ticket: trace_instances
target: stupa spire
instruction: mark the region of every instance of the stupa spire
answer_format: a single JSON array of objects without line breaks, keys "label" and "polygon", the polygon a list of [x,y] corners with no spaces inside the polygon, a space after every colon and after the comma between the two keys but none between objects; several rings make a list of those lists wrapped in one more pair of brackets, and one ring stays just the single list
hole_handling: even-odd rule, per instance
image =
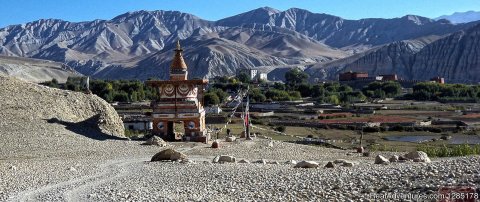
[{"label": "stupa spire", "polygon": [[186,80],[187,78],[187,66],[182,55],[183,50],[181,48],[180,42],[181,41],[177,40],[175,52],[175,55],[171,64],[170,69],[170,79],[173,80]]}]

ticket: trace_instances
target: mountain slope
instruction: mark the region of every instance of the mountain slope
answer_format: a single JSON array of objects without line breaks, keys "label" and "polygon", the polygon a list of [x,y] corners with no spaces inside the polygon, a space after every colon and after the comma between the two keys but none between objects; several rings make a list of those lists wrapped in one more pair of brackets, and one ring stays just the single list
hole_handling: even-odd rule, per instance
[{"label": "mountain slope", "polygon": [[332,80],[336,80],[338,73],[348,71],[360,71],[367,72],[371,75],[388,74],[398,74],[402,79],[419,80],[428,80],[433,77],[438,76],[444,77],[447,82],[456,83],[475,83],[480,82],[480,41],[480,23],[478,25],[468,29],[457,32],[442,38],[422,38],[420,39],[396,42],[368,51],[361,55],[357,54],[340,60],[322,64],[319,64],[309,68],[308,71],[313,77]]},{"label": "mountain slope", "polygon": [[448,20],[453,23],[466,23],[480,20],[480,12],[472,11],[468,11],[466,12],[456,12],[451,15],[445,15],[435,18],[435,20],[445,19]]},{"label": "mountain slope", "polygon": [[446,81],[451,82],[460,82],[475,83],[480,82],[480,54],[480,24],[467,30],[458,32],[428,45],[419,52],[413,56],[414,61],[412,68],[412,79],[423,79],[430,78],[434,76],[440,76],[445,77]]},{"label": "mountain slope", "polygon": [[[242,44],[220,38],[208,36],[203,36],[199,37],[193,37],[181,42],[184,46],[184,58],[188,66],[189,78],[207,78],[222,75],[234,75],[237,69],[244,68],[252,68],[262,66],[270,66],[283,65],[287,64],[289,60],[269,55],[255,49],[250,48]],[[167,79],[168,77],[170,64],[173,58],[174,44],[171,44],[163,50],[144,59],[131,64],[130,67],[124,67],[129,65],[114,66],[108,67],[96,74],[96,76],[104,78],[132,78],[143,79],[154,78]]]},{"label": "mountain slope", "polygon": [[[164,54],[168,47],[178,39],[182,39],[187,47],[185,57],[191,57],[193,77],[208,77],[227,74],[231,75],[239,68],[284,65],[308,65],[319,62],[324,63],[343,58],[372,48],[376,48],[397,41],[404,41],[424,37],[432,37],[441,36],[473,26],[473,23],[455,25],[446,20],[436,21],[418,16],[406,16],[402,18],[347,20],[332,15],[312,13],[306,10],[294,8],[283,11],[265,7],[213,22],[207,21],[190,14],[173,11],[141,11],[125,13],[110,20],[99,20],[75,23],[54,19],[40,20],[22,25],[15,25],[0,29],[0,55],[30,57],[61,62],[86,75],[102,78],[135,78],[131,75],[137,75],[141,78],[156,77],[165,77],[165,72],[150,72],[152,68],[141,69],[149,65],[163,65],[169,63],[158,59],[168,59],[170,55],[158,56]],[[195,65],[207,65],[203,67],[195,67]],[[204,44],[200,40],[207,40]],[[201,62],[201,58],[207,61]]]},{"label": "mountain slope", "polygon": [[324,41],[327,45],[338,48],[370,46],[375,46],[390,43],[396,41],[412,39],[432,35],[442,35],[454,32],[472,25],[454,25],[447,21],[435,21],[431,19],[419,16],[409,15],[400,18],[386,19],[372,19],[348,20],[335,16],[324,14],[312,13],[306,10],[296,8],[292,8],[282,12],[270,12],[264,9],[256,10],[252,13],[258,13],[263,10],[263,16],[269,13],[269,18],[262,17],[251,20],[245,16],[252,12],[248,12],[217,21],[216,24],[222,26],[238,26],[252,24],[261,24],[291,29],[320,41]]},{"label": "mountain slope", "polygon": [[0,56],[0,75],[6,76],[10,76],[18,78],[22,80],[39,83],[40,82],[50,81],[55,78],[61,83],[66,82],[67,78],[71,76],[80,76],[80,74],[75,71],[71,68],[63,64],[55,62],[42,60],[25,58],[15,57]]}]

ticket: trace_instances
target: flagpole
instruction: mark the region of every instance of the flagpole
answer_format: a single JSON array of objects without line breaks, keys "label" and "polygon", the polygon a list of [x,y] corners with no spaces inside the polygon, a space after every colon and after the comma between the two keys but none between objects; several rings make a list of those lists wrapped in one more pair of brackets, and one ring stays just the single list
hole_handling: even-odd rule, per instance
[{"label": "flagpole", "polygon": [[248,95],[249,87],[247,83],[247,96],[246,111],[245,109],[246,113],[245,115],[246,119],[245,117],[246,131],[246,140],[252,140],[251,136],[250,135],[250,123],[249,106],[249,97]]}]

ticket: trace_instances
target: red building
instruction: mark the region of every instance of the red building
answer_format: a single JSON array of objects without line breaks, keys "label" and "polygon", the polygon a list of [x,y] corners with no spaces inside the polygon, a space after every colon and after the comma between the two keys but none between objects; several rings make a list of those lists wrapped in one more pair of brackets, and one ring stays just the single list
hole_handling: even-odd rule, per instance
[{"label": "red building", "polygon": [[354,72],[350,71],[348,72],[340,73],[339,76],[339,81],[349,81],[353,80],[364,79],[368,78],[368,73],[362,72]]},{"label": "red building", "polygon": [[438,77],[434,77],[431,79],[429,80],[437,83],[444,84],[445,83],[444,78],[437,76]]},{"label": "red building", "polygon": [[385,81],[397,81],[398,79],[397,75],[396,74],[393,74],[389,75],[379,75],[382,76],[382,80]]}]

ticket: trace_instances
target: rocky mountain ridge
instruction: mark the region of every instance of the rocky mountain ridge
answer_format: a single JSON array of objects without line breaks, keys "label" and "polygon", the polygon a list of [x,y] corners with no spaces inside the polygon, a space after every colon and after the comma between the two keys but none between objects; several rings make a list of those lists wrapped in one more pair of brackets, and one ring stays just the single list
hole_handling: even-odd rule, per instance
[{"label": "rocky mountain ridge", "polygon": [[334,61],[330,63],[314,65],[306,71],[317,77],[336,81],[338,73],[348,71],[358,71],[367,72],[371,75],[390,74],[397,74],[401,79],[428,80],[433,77],[438,76],[444,77],[447,82],[452,83],[475,83],[480,82],[480,78],[477,76],[480,72],[480,24],[471,28],[454,33],[444,37],[432,37],[420,39],[395,42],[367,52],[360,56],[356,55],[338,61]]},{"label": "rocky mountain ridge", "polygon": [[421,37],[431,37],[442,36],[471,27],[474,23],[460,24],[453,24],[446,20],[437,21],[423,17],[411,15],[392,19],[372,19],[348,20],[332,15],[312,13],[306,10],[294,8],[283,11],[265,7],[213,22],[201,19],[193,15],[176,11],[141,11],[125,13],[110,20],[99,20],[75,23],[53,19],[41,20],[21,25],[12,25],[0,30],[0,55],[30,57],[60,62],[72,67],[80,73],[98,78],[123,79],[128,78],[145,79],[150,77],[165,78],[171,53],[168,48],[179,38],[185,46],[187,61],[190,67],[191,77],[207,78],[222,75],[231,75],[239,68],[255,68],[267,66],[271,67],[290,65],[308,65],[336,60],[396,41],[411,40]]}]

